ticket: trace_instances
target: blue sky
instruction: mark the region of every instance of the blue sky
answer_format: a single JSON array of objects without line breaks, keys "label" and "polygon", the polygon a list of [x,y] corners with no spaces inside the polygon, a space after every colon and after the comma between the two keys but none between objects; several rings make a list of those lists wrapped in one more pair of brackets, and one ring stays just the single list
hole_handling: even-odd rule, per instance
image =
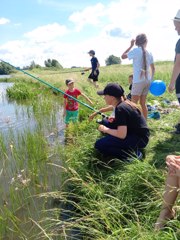
[{"label": "blue sky", "polygon": [[[7,61],[16,66],[23,66],[30,65],[32,60],[41,65],[42,65],[47,58],[56,58],[64,67],[79,66],[84,66],[88,67],[90,64],[89,57],[87,53],[90,49],[94,49],[101,65],[105,65],[105,60],[109,55],[113,54],[120,57],[123,52],[129,45],[131,39],[141,32],[146,33],[148,38],[148,48],[152,53],[155,60],[174,60],[174,48],[178,37],[173,25],[172,19],[180,7],[179,0],[119,0],[104,0],[78,1],[68,0],[64,1],[52,0],[1,0],[0,15],[0,30],[1,34],[0,41],[0,59]],[[123,61],[123,63],[128,63],[128,61]]]}]

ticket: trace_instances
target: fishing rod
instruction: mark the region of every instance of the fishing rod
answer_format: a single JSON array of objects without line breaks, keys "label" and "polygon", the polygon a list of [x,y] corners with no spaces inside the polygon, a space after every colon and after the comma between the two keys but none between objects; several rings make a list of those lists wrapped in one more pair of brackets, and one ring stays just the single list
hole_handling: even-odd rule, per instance
[{"label": "fishing rod", "polygon": [[57,88],[49,83],[40,78],[33,75],[23,70],[18,67],[16,67],[9,63],[5,61],[0,59],[0,61],[1,61],[10,66],[16,69],[16,70],[21,72],[33,78],[55,90],[58,92],[62,93],[62,94],[67,96],[80,104],[99,114],[103,117],[107,117],[107,116],[99,111],[98,111],[89,105],[85,103],[84,103],[78,99],[66,93],[58,88]]}]

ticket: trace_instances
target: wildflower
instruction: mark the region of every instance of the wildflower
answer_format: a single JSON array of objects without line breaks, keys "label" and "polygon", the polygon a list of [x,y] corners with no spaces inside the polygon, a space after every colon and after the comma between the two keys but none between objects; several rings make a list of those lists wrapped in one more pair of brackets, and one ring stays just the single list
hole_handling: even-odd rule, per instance
[{"label": "wildflower", "polygon": [[10,182],[10,184],[13,184],[15,182],[15,178],[13,177]]},{"label": "wildflower", "polygon": [[27,186],[30,181],[30,179],[22,179],[21,182],[24,186]]},{"label": "wildflower", "polygon": [[17,176],[18,179],[21,179],[22,177],[21,173],[20,175],[19,173]]},{"label": "wildflower", "polygon": [[52,134],[51,132],[49,136],[54,136],[55,134],[53,131]]}]

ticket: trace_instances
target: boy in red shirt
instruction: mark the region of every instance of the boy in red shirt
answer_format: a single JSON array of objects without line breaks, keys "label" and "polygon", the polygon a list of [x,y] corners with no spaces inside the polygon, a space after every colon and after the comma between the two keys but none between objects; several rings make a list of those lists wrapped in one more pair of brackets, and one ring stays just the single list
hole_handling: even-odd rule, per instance
[{"label": "boy in red shirt", "polygon": [[[64,95],[64,112],[63,116],[65,116],[65,119],[66,127],[68,126],[69,122],[77,122],[78,120],[79,107],[78,102],[71,98],[66,95]],[[92,104],[91,100],[84,94],[79,90],[76,88],[74,88],[74,80],[72,79],[67,79],[65,82],[65,83],[68,88],[65,92],[67,94],[73,97],[74,98],[78,98],[79,95],[81,95],[91,104]]]}]

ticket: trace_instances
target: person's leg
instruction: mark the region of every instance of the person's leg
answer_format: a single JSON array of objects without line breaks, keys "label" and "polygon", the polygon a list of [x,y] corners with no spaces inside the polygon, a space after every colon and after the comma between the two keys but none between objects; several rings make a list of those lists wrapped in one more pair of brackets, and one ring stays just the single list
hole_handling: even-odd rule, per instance
[{"label": "person's leg", "polygon": [[72,111],[71,114],[71,118],[70,118],[73,123],[78,122],[79,111],[77,109],[76,111]]},{"label": "person's leg", "polygon": [[96,83],[98,82],[93,80],[93,85],[97,88],[100,86]]},{"label": "person's leg", "polygon": [[92,75],[93,81],[94,86],[97,88],[100,86],[97,84],[98,80],[99,72],[100,71],[96,70],[96,74],[93,73]]},{"label": "person's leg", "polygon": [[92,83],[92,80],[93,76],[92,72],[91,72],[87,79],[88,82]]},{"label": "person's leg", "polygon": [[131,156],[137,151],[138,147],[144,148],[147,144],[148,140],[148,137],[147,140],[142,140],[138,137],[139,136],[133,135],[128,136],[124,139],[122,139],[109,135],[106,136],[96,141],[95,146],[95,148],[105,156],[112,156],[124,160],[122,159],[126,159]]},{"label": "person's leg", "polygon": [[[176,96],[178,100],[178,101],[180,105],[180,73],[176,81],[175,88],[176,92]],[[180,118],[178,122],[175,126],[176,130],[176,133],[180,133]]]},{"label": "person's leg", "polygon": [[176,96],[178,100],[178,101],[180,105],[180,73],[177,79],[175,84]]},{"label": "person's leg", "polygon": [[65,122],[66,126],[67,127],[68,127],[70,120],[71,114],[70,116],[70,111],[66,110]]},{"label": "person's leg", "polygon": [[139,101],[141,93],[141,83],[134,83],[132,84],[131,97],[131,101],[137,104]]},{"label": "person's leg", "polygon": [[178,195],[178,190],[180,183],[180,178],[176,176],[172,176],[168,174],[165,185],[165,191],[163,196],[163,200],[162,209],[158,218],[155,225],[155,230],[159,230],[163,228],[167,220],[173,218],[175,213],[173,209],[173,206],[175,202]]},{"label": "person's leg", "polygon": [[147,107],[146,102],[147,95],[141,95],[140,98],[140,103],[142,110],[143,115],[146,120],[147,120],[148,111]]},{"label": "person's leg", "polygon": [[131,101],[137,104],[138,104],[139,100],[140,100],[140,96],[136,95],[132,95],[131,97]]}]

